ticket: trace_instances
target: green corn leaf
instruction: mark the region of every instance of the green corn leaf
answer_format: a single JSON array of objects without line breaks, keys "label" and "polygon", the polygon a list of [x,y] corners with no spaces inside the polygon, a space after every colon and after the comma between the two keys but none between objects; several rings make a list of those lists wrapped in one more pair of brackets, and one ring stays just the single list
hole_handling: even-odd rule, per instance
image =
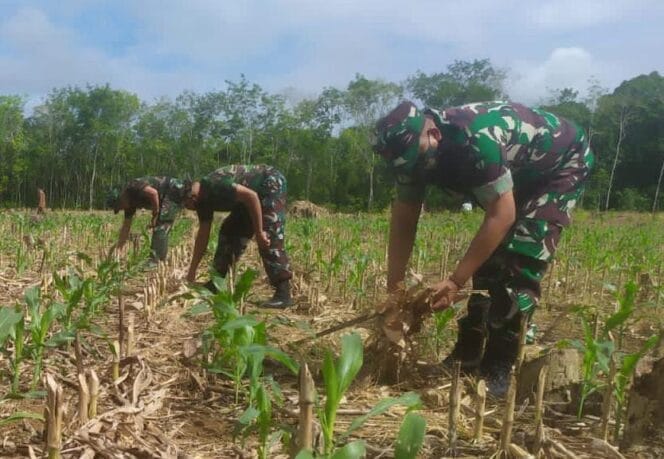
[{"label": "green corn leaf", "polygon": [[259,410],[252,406],[250,406],[242,413],[238,419],[238,422],[243,425],[246,426],[250,425],[253,421],[257,419],[259,415]]},{"label": "green corn leaf", "polygon": [[397,398],[386,398],[381,400],[367,413],[353,420],[353,421],[346,431],[343,433],[342,438],[346,438],[365,423],[370,418],[384,413],[394,406],[400,405],[408,407],[410,409],[421,406],[421,403],[419,395],[413,392],[409,392]]},{"label": "green corn leaf", "polygon": [[210,307],[207,303],[203,302],[201,302],[192,306],[189,310],[182,314],[182,316],[186,317],[190,317],[206,313],[211,311]]},{"label": "green corn leaf", "polygon": [[73,342],[75,338],[74,332],[70,330],[64,330],[55,334],[45,342],[45,346],[50,347],[59,347],[65,344]]},{"label": "green corn leaf", "polygon": [[338,377],[338,390],[341,395],[345,393],[361,368],[363,363],[363,347],[360,335],[353,333],[344,336],[342,339],[342,345],[341,354],[337,362],[336,369],[336,373]]},{"label": "green corn leaf", "polygon": [[407,414],[402,423],[398,436],[395,448],[394,459],[415,459],[422,446],[426,429],[426,420],[421,416],[412,412]]},{"label": "green corn leaf", "polygon": [[227,331],[233,331],[239,329],[247,327],[253,327],[259,323],[255,317],[249,315],[245,315],[229,321],[224,324],[220,329]]},{"label": "green corn leaf", "polygon": [[294,359],[284,352],[274,347],[261,344],[251,344],[243,347],[240,351],[246,355],[251,356],[261,361],[266,356],[280,363],[290,370],[293,374],[297,374],[299,370],[299,365]]},{"label": "green corn leaf", "polygon": [[330,351],[329,350],[325,352],[322,370],[326,394],[325,413],[328,419],[332,412],[336,412],[336,407],[340,401],[341,395],[339,395],[339,383],[334,360]]},{"label": "green corn leaf", "polygon": [[309,450],[301,450],[295,457],[295,459],[314,459],[315,457],[313,454],[313,452]]},{"label": "green corn leaf", "polygon": [[242,299],[246,297],[250,290],[252,285],[258,274],[256,270],[248,269],[244,271],[236,282],[234,292],[232,297],[234,302],[238,302]]},{"label": "green corn leaf", "polygon": [[358,459],[364,457],[366,453],[366,449],[365,444],[363,440],[357,440],[347,444],[342,448],[336,450],[332,455],[330,459]]},{"label": "green corn leaf", "polygon": [[620,306],[618,311],[606,319],[604,326],[604,331],[606,333],[624,324],[633,312],[636,300],[637,286],[632,280],[625,285],[624,294],[619,299],[619,304]]},{"label": "green corn leaf", "polygon": [[5,342],[8,336],[13,335],[14,326],[18,323],[23,319],[23,313],[8,307],[0,307],[0,346],[4,345]]},{"label": "green corn leaf", "polygon": [[625,379],[629,379],[636,369],[636,367],[640,359],[651,350],[657,346],[663,335],[653,335],[643,343],[640,349],[635,353],[623,355],[622,364],[619,370],[619,374]]},{"label": "green corn leaf", "polygon": [[24,298],[30,312],[32,322],[40,320],[40,290],[36,285],[27,289],[24,294]]},{"label": "green corn leaf", "polygon": [[0,426],[2,426],[14,422],[26,419],[31,419],[41,421],[43,422],[44,420],[43,416],[37,413],[20,411],[11,414],[7,417],[0,420]]}]

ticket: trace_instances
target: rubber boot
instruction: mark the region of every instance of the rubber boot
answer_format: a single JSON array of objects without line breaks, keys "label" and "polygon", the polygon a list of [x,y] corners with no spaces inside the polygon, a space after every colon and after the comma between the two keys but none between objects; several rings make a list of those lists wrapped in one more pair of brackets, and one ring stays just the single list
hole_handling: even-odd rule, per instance
[{"label": "rubber boot", "polygon": [[443,360],[443,366],[451,369],[456,361],[461,362],[461,370],[467,373],[471,373],[479,369],[483,357],[487,333],[487,324],[488,314],[491,303],[490,298],[480,295],[476,295],[468,301],[468,314],[462,318],[458,320],[458,336],[454,347],[450,355]]},{"label": "rubber boot", "polygon": [[480,372],[485,379],[487,384],[487,388],[493,397],[503,398],[506,394],[509,387],[510,377],[510,373],[517,357],[519,342],[518,335],[510,331],[503,328],[498,330],[494,329],[490,329],[485,352],[480,367]]},{"label": "rubber boot", "polygon": [[276,285],[275,290],[273,297],[269,300],[262,303],[260,307],[266,308],[270,308],[283,309],[289,307],[292,303],[290,292],[290,284],[289,280],[285,280]]}]

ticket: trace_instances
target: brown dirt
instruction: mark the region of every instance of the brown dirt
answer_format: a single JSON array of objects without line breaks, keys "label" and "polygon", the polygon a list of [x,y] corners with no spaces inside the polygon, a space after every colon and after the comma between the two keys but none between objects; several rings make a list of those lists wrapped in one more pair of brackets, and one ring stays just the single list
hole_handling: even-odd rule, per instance
[{"label": "brown dirt", "polygon": [[[187,317],[182,315],[194,303],[179,298],[163,302],[149,319],[143,307],[143,278],[130,281],[127,290],[136,292],[125,303],[139,308],[126,310],[136,315],[136,357],[120,369],[126,379],[118,385],[111,384],[109,373],[110,361],[107,344],[98,337],[88,335],[84,352],[86,367],[96,369],[102,383],[99,412],[101,416],[130,405],[144,411],[132,414],[120,413],[82,428],[76,420],[76,369],[69,350],[51,351],[44,368],[63,385],[68,409],[63,440],[66,457],[79,457],[86,448],[92,448],[102,457],[185,457],[210,458],[255,456],[255,443],[250,438],[245,444],[233,439],[234,422],[243,410],[242,402],[235,403],[234,390],[227,379],[204,373],[195,358],[184,357],[184,343],[196,338],[211,320],[210,315]],[[324,348],[336,348],[341,332],[316,341],[305,342],[293,350],[287,343],[311,335],[306,329],[321,330],[363,312],[347,301],[318,294],[312,302],[308,285],[295,281],[296,307],[286,311],[256,311],[269,322],[271,342],[308,361],[319,389],[321,380],[319,370]],[[360,414],[365,413],[382,398],[414,390],[422,395],[428,428],[422,457],[443,457],[449,455],[447,438],[449,377],[445,375],[431,377],[410,369],[395,386],[376,385],[371,378],[364,378],[352,387],[343,404],[338,421],[338,430],[345,428]],[[471,442],[473,423],[472,394],[477,381],[469,377],[463,379],[458,455],[468,457],[486,457],[496,450],[503,406],[500,400],[488,399],[485,433],[480,444]],[[591,440],[596,434],[597,420],[588,416],[579,422],[556,405],[549,405],[545,415],[548,436],[580,457],[601,457]],[[570,305],[561,301],[554,288],[549,294],[550,310],[545,305],[536,317],[543,344],[553,344],[560,338],[580,337],[580,324],[569,315]],[[43,448],[41,437],[42,423],[33,420],[0,426],[0,457],[26,457],[30,447],[39,455]],[[355,436],[367,440],[370,457],[389,456],[404,412],[396,407],[385,415],[370,420]],[[293,427],[297,403],[296,378],[275,367],[273,371],[283,389],[285,405],[276,412],[278,421]],[[13,273],[6,271],[0,274],[0,304],[9,304],[22,296],[25,286],[38,281],[35,277],[14,278]],[[534,431],[532,403],[524,402],[517,407],[514,443],[529,445]],[[44,400],[5,400],[0,402],[0,419],[15,411],[43,412]],[[664,449],[664,437],[650,434],[648,449],[633,449],[627,457],[657,457]],[[109,334],[116,330],[118,307],[114,300],[100,324]],[[132,390],[142,368],[152,374],[149,383],[138,395],[135,403],[131,403]],[[268,285],[261,278],[247,307],[255,311],[252,302],[271,294]],[[244,262],[262,272],[253,244]],[[373,331],[373,323],[355,329],[366,339]],[[24,367],[23,388],[28,385],[30,367]],[[270,457],[287,457],[285,450],[275,450]],[[181,287],[175,281],[165,299]],[[636,344],[641,336],[636,331],[629,337]],[[367,351],[365,361],[370,362],[376,357]],[[451,323],[450,337],[454,336],[455,323]],[[0,367],[6,370],[7,362],[0,359]],[[420,358],[434,359],[423,352]],[[176,267],[181,276],[184,265]],[[606,311],[614,307],[607,302]],[[95,425],[100,433],[94,434]]]}]

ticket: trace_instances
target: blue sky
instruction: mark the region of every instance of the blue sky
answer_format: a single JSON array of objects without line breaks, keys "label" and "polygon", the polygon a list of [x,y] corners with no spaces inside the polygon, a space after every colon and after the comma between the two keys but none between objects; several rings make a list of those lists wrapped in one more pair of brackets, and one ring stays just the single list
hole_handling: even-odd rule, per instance
[{"label": "blue sky", "polygon": [[61,86],[110,83],[112,87],[132,91],[148,102],[160,96],[174,97],[186,89],[201,92],[224,88],[224,80],[238,81],[241,74],[272,92],[287,92],[301,97],[314,96],[325,86],[344,87],[358,72],[370,78],[400,81],[420,70],[426,73],[443,71],[455,60],[490,59],[495,66],[508,70],[508,93],[515,100],[536,104],[554,88],[574,87],[583,94],[592,76],[610,90],[626,79],[655,70],[664,73],[664,0],[400,0],[66,0],[24,1],[0,0],[0,94],[21,94],[28,97],[30,106],[37,103],[50,89]]}]

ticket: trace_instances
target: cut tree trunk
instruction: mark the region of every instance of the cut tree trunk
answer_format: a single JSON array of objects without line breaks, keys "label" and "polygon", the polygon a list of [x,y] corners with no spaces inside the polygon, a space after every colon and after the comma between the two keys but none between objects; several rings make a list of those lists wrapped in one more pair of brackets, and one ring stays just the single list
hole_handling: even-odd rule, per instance
[{"label": "cut tree trunk", "polygon": [[650,371],[635,378],[630,391],[625,421],[625,425],[620,449],[636,444],[648,442],[649,438],[661,438],[664,422],[664,384],[664,357],[653,363]]}]

